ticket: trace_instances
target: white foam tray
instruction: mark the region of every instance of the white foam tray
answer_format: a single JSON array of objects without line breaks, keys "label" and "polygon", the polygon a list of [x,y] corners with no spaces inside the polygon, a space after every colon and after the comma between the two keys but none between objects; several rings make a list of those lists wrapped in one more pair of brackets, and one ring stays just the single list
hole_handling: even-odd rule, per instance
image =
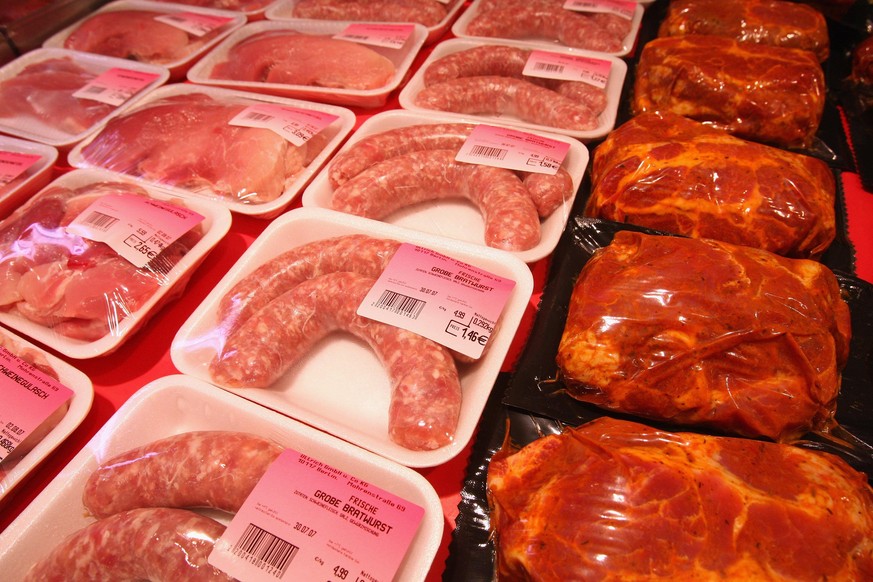
[{"label": "white foam tray", "polygon": [[[645,9],[645,5],[650,3],[654,0],[639,1],[632,18],[630,30],[623,40],[620,50],[608,53],[594,53],[597,54],[608,54],[619,57],[628,55],[634,47],[640,28]],[[473,0],[468,9],[456,20],[451,29],[455,37],[480,40],[494,39],[494,37],[487,37],[475,36],[467,33],[467,29],[470,23],[476,16],[483,0]],[[556,41],[542,38],[533,38],[529,39],[505,39],[523,43],[527,45],[547,49],[566,46]],[[584,49],[572,49],[580,51]]]},{"label": "white foam tray", "polygon": [[53,167],[59,155],[57,149],[51,146],[21,139],[0,135],[0,151],[11,152],[20,154],[39,155],[40,159],[31,166],[22,174],[6,185],[0,185],[0,218],[4,217],[25,201],[28,197],[40,189],[50,181]]},{"label": "white foam tray", "polygon": [[[459,199],[430,201],[398,212],[387,218],[385,222],[427,233],[465,241],[485,246],[484,237],[484,222],[478,209],[471,202]],[[532,263],[549,255],[555,248],[565,227],[589,161],[589,152],[583,143],[566,136],[540,130],[524,129],[532,133],[568,143],[570,147],[563,166],[570,174],[573,180],[573,196],[568,199],[548,217],[541,221],[541,240],[534,248],[511,253],[526,263]],[[415,124],[456,122],[478,124],[485,123],[482,119],[469,116],[454,117],[431,113],[422,113],[399,110],[392,110],[376,114],[364,121],[338,152],[346,151],[363,138],[386,131]],[[330,209],[333,190],[328,178],[329,162],[303,193],[302,206]],[[507,124],[488,123],[503,126]]]},{"label": "white foam tray", "polygon": [[[615,125],[623,87],[627,73],[627,63],[618,57],[601,53],[564,48],[555,45],[549,46],[538,46],[528,43],[496,39],[467,39],[457,38],[444,41],[436,45],[431,53],[409,80],[399,94],[399,102],[402,108],[410,111],[436,113],[451,117],[475,118],[487,122],[517,126],[531,130],[557,133],[576,138],[582,141],[591,141],[602,138],[612,131]],[[545,126],[524,121],[512,115],[475,115],[433,110],[417,105],[415,101],[417,94],[425,88],[424,73],[429,65],[435,61],[449,54],[481,46],[507,46],[525,49],[539,49],[561,54],[569,54],[607,61],[611,63],[610,76],[606,85],[607,103],[606,109],[600,114],[598,126],[590,130],[576,130],[559,127]]]},{"label": "white foam tray", "polygon": [[61,149],[68,149],[101,127],[109,116],[132,107],[150,92],[166,82],[169,77],[169,70],[165,67],[59,48],[39,48],[24,54],[0,68],[0,83],[16,77],[28,66],[53,58],[69,58],[76,64],[84,69],[97,75],[114,68],[119,68],[156,74],[157,78],[120,106],[114,109],[108,106],[107,114],[82,132],[75,134],[69,133],[51,125],[51,120],[43,121],[23,114],[13,118],[0,118],[0,132],[35,141]]},{"label": "white foam tray", "polygon": [[[91,523],[82,504],[82,493],[87,478],[101,463],[118,454],[159,439],[189,431],[208,430],[242,431],[259,435],[317,459],[399,496],[424,508],[424,517],[396,576],[396,580],[425,580],[441,540],[444,518],[439,498],[431,485],[418,473],[195,379],[182,375],[172,375],[153,381],[134,394],[0,536],[0,570],[6,580],[20,580],[31,565],[46,555],[67,535]],[[212,510],[208,515],[227,524],[229,516]]]},{"label": "white foam tray", "polygon": [[[431,44],[436,41],[445,34],[465,3],[464,0],[451,0],[445,17],[435,25],[426,27],[427,33],[425,44]],[[308,19],[295,18],[294,13],[294,9],[300,0],[281,0],[266,10],[265,17],[269,20],[275,20],[279,21],[286,20],[304,21]]]},{"label": "white foam tray", "polygon": [[[152,314],[162,306],[164,301],[172,298],[172,292],[185,285],[193,272],[212,249],[228,232],[231,221],[230,212],[225,208],[209,202],[189,198],[184,200],[184,205],[205,217],[201,225],[203,236],[186,255],[181,258],[166,275],[167,283],[159,288],[139,309],[121,320],[116,329],[99,339],[92,341],[80,340],[63,336],[50,328],[30,320],[12,311],[0,311],[0,323],[71,358],[86,359],[108,354],[116,349],[145,323]],[[97,182],[108,181],[134,182],[123,175],[99,170],[78,169],[67,173],[54,180],[46,187],[63,186],[74,188]],[[167,190],[154,186],[137,184],[158,200],[179,198]]]},{"label": "white foam tray", "polygon": [[415,25],[413,34],[401,49],[395,49],[372,46],[367,47],[393,61],[395,74],[384,87],[364,90],[318,87],[314,86],[242,81],[209,78],[213,69],[219,63],[225,60],[228,53],[233,46],[252,35],[269,30],[295,31],[303,34],[322,35],[332,35],[342,32],[350,22],[341,21],[297,20],[293,22],[265,20],[247,24],[233,33],[189,69],[186,77],[193,83],[251,91],[277,96],[304,99],[333,104],[373,108],[384,105],[390,93],[399,87],[407,75],[416,56],[423,45],[427,33],[423,25]]},{"label": "white foam tray", "polygon": [[19,484],[79,426],[91,409],[94,393],[92,382],[85,374],[61,359],[7,330],[0,330],[6,349],[21,357],[27,352],[32,352],[45,359],[57,374],[59,382],[73,391],[67,412],[53,429],[25,455],[17,459],[0,463],[0,507],[2,507],[4,498]]},{"label": "white foam tray", "polygon": [[267,11],[276,4],[279,0],[275,0],[271,2],[265,2],[262,6],[245,10],[238,10],[231,8],[227,8],[228,2],[221,0],[213,0],[209,1],[199,0],[155,0],[163,3],[180,4],[187,7],[196,6],[206,6],[212,8],[221,8],[234,11],[245,16],[248,22],[258,21],[264,19]]},{"label": "white foam tray", "polygon": [[[168,184],[153,182],[134,176],[132,178],[147,184],[157,184],[187,198],[196,198],[205,199],[221,205],[233,212],[268,219],[277,216],[299,195],[312,178],[326,162],[352,130],[356,122],[355,113],[343,107],[294,99],[255,94],[249,92],[206,86],[198,86],[185,83],[168,85],[153,92],[136,107],[145,106],[157,100],[177,95],[200,93],[219,99],[225,98],[242,100],[251,104],[266,103],[278,104],[305,110],[334,114],[339,118],[323,130],[329,138],[321,152],[287,184],[282,194],[273,201],[255,204],[249,204],[221,195],[209,190],[188,190]],[[68,156],[68,161],[72,166],[80,168],[97,168],[83,157],[82,150],[101,134],[99,130],[72,148]],[[202,151],[203,156],[211,155],[208,151]],[[132,110],[118,114],[122,116]]]},{"label": "white foam tray", "polygon": [[390,382],[381,364],[370,348],[350,335],[334,334],[327,337],[270,388],[226,388],[234,393],[410,467],[427,467],[442,464],[457,455],[471,438],[532,293],[534,280],[528,266],[508,253],[427,234],[359,217],[317,208],[298,208],[284,214],[272,222],[180,328],[171,345],[171,358],[178,371],[214,383],[207,367],[223,346],[222,335],[216,329],[217,303],[238,281],[263,263],[284,252],[310,242],[355,233],[416,244],[468,263],[515,282],[497,328],[484,355],[475,363],[457,365],[464,397],[453,443],[432,451],[414,451],[393,443],[388,436],[388,412],[390,397]]},{"label": "white foam tray", "polygon": [[144,0],[117,0],[106,5],[54,34],[45,40],[42,45],[45,48],[63,48],[68,38],[88,20],[97,14],[122,10],[134,10],[151,11],[168,15],[187,12],[231,19],[228,23],[213,31],[212,36],[201,42],[197,37],[193,37],[187,53],[183,56],[175,60],[161,63],[152,63],[168,68],[172,80],[184,79],[184,75],[193,63],[231,33],[246,23],[246,17],[242,13],[154,1]]}]

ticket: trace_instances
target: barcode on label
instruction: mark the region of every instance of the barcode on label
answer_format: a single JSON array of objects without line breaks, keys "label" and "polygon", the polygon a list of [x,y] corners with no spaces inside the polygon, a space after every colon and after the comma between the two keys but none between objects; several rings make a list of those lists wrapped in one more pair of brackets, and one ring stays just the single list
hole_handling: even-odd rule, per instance
[{"label": "barcode on label", "polygon": [[361,40],[368,40],[369,36],[361,34],[346,34],[345,33],[344,38],[350,39]]},{"label": "barcode on label", "polygon": [[107,88],[102,86],[94,85],[95,86],[86,87],[85,89],[85,93],[97,94],[101,94],[107,90]]},{"label": "barcode on label", "polygon": [[119,220],[117,218],[97,211],[92,211],[83,221],[92,226],[102,230],[107,230]]},{"label": "barcode on label", "polygon": [[503,160],[508,152],[509,151],[506,149],[486,146],[476,145],[471,147],[469,153],[471,156]]},{"label": "barcode on label", "polygon": [[417,319],[427,302],[389,290],[385,290],[376,303],[377,308],[388,310],[400,315],[408,317],[412,319]]},{"label": "barcode on label", "polygon": [[269,121],[275,118],[270,115],[265,114],[256,112],[248,112],[245,117],[248,119],[262,121]]},{"label": "barcode on label", "polygon": [[565,67],[563,65],[548,63],[538,62],[534,64],[534,69],[538,71],[543,71],[551,73],[563,73]]},{"label": "barcode on label", "polygon": [[278,537],[255,525],[250,523],[234,546],[232,552],[239,557],[244,554],[248,556],[256,566],[278,578],[282,577],[299,550],[297,546]]}]

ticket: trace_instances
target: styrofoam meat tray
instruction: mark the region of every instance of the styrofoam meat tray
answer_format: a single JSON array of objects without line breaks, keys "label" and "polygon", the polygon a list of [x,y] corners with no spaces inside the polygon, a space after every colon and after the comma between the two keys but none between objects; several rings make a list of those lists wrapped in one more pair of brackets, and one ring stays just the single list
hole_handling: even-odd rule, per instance
[{"label": "styrofoam meat tray", "polygon": [[211,37],[199,44],[196,35],[192,40],[185,55],[168,62],[152,63],[165,67],[169,70],[171,79],[175,80],[184,79],[184,75],[193,63],[231,33],[246,23],[246,17],[242,13],[162,2],[146,0],[117,0],[104,6],[46,39],[41,46],[45,48],[63,48],[68,38],[88,20],[95,15],[118,10],[138,10],[156,12],[162,15],[171,15],[185,13],[190,13],[230,19],[227,23],[215,29]]},{"label": "styrofoam meat tray", "polygon": [[[441,541],[444,518],[439,498],[431,485],[417,472],[392,462],[188,376],[172,375],[155,380],[142,388],[129,399],[0,536],[0,569],[7,580],[20,580],[32,564],[46,555],[67,535],[91,523],[82,503],[83,488],[88,477],[101,463],[118,454],[153,441],[189,431],[212,430],[248,432],[267,438],[319,460],[401,497],[424,508],[424,517],[396,576],[397,580],[424,580]],[[208,515],[226,524],[231,516],[212,510]]]},{"label": "styrofoam meat tray", "polygon": [[[621,49],[611,53],[594,53],[598,54],[610,54],[617,57],[627,56],[635,45],[645,10],[645,5],[650,3],[654,0],[638,1],[631,22],[630,30],[623,40]],[[493,39],[495,37],[488,37],[474,36],[466,32],[470,23],[476,16],[483,0],[473,0],[468,9],[460,15],[451,28],[453,34],[458,38],[474,39],[479,40]],[[528,39],[506,39],[549,50],[554,47],[563,47],[567,46],[549,39],[541,38],[532,38]],[[575,48],[572,50],[584,50]]]},{"label": "styrofoam meat tray", "polygon": [[27,67],[53,58],[68,58],[75,64],[92,73],[98,75],[115,68],[151,73],[158,76],[153,81],[118,107],[107,106],[107,114],[82,131],[75,134],[67,132],[53,125],[51,119],[43,121],[23,113],[14,117],[0,118],[0,131],[9,134],[53,146],[60,149],[67,149],[101,127],[109,116],[132,107],[150,92],[166,82],[169,77],[169,70],[165,67],[116,58],[59,48],[39,48],[24,54],[0,68],[0,83],[14,78]]},{"label": "styrofoam meat tray", "polygon": [[[178,261],[166,275],[166,282],[136,311],[125,316],[110,333],[94,341],[79,340],[61,335],[50,328],[30,320],[12,311],[0,311],[0,323],[71,358],[84,359],[105,355],[115,350],[144,324],[151,315],[162,306],[164,301],[174,297],[171,293],[186,285],[189,277],[211,250],[228,232],[231,221],[230,213],[226,208],[201,200],[188,198],[183,201],[185,206],[206,217],[201,223],[203,235],[190,251]],[[107,181],[135,182],[121,174],[97,170],[77,169],[67,173],[52,181],[46,188],[61,186],[75,188],[89,184]],[[138,184],[156,199],[165,200],[179,197],[160,187]]]},{"label": "styrofoam meat tray", "polygon": [[269,30],[298,32],[303,34],[331,36],[341,32],[351,23],[343,21],[297,20],[293,22],[264,20],[248,24],[237,30],[226,38],[188,70],[187,79],[193,83],[252,91],[277,96],[311,100],[340,105],[367,107],[378,107],[385,104],[390,93],[399,86],[406,77],[416,56],[423,45],[427,32],[422,25],[415,25],[413,34],[401,49],[367,46],[372,50],[391,60],[395,67],[395,74],[384,87],[366,90],[320,87],[315,86],[216,79],[210,77],[213,68],[225,59],[232,47],[252,35]]},{"label": "styrofoam meat tray", "polygon": [[90,410],[94,396],[93,384],[88,376],[68,363],[13,333],[4,329],[0,333],[3,337],[2,344],[11,352],[20,357],[27,352],[36,353],[40,358],[44,358],[56,373],[60,383],[73,391],[67,412],[48,434],[28,452],[20,458],[0,463],[0,506],[2,506],[4,497],[12,491],[19,483],[63,442],[82,422]]},{"label": "styrofoam meat tray", "polygon": [[231,10],[245,16],[248,22],[261,20],[265,17],[266,11],[276,4],[278,0],[259,2],[260,6],[244,9],[232,8],[236,3],[225,0],[213,0],[209,1],[199,0],[154,0],[163,3],[174,3],[189,6],[206,6],[212,8],[221,8],[227,10]]},{"label": "styrofoam meat tray", "polygon": [[38,160],[12,181],[6,184],[0,184],[0,218],[4,217],[18,206],[32,194],[47,184],[51,179],[52,169],[58,157],[58,150],[51,146],[21,139],[0,135],[0,152],[9,152],[17,154],[36,155],[40,156]]},{"label": "styrofoam meat tray", "polygon": [[[227,197],[208,189],[191,190],[176,186],[149,181],[137,176],[129,177],[147,184],[156,184],[186,198],[200,198],[216,202],[236,213],[265,218],[273,218],[285,209],[298,195],[330,157],[352,130],[356,122],[355,114],[348,109],[338,106],[227,89],[219,87],[199,86],[183,83],[160,87],[139,103],[135,109],[161,99],[177,95],[200,93],[218,99],[224,98],[242,101],[251,104],[268,103],[335,115],[339,118],[322,131],[328,139],[318,155],[286,185],[282,194],[273,201],[251,204]],[[83,157],[82,150],[102,133],[98,131],[73,147],[68,156],[69,165],[80,168],[97,168]],[[127,110],[117,115],[122,116],[133,111]],[[210,151],[201,151],[202,155],[209,156]]]},{"label": "styrofoam meat tray", "polygon": [[[447,32],[451,24],[465,3],[464,0],[451,0],[447,3],[453,4],[448,9],[445,16],[441,21],[434,25],[426,27],[427,32],[427,36],[425,40],[426,45],[434,43]],[[282,0],[266,10],[265,17],[269,20],[308,20],[294,17],[294,9],[300,0]]]},{"label": "styrofoam meat tray", "polygon": [[[590,141],[604,137],[613,130],[615,125],[623,87],[627,73],[627,62],[617,57],[600,53],[564,48],[556,45],[550,46],[540,46],[514,41],[496,39],[468,39],[456,38],[444,41],[436,45],[430,54],[402,89],[399,95],[399,102],[402,108],[410,111],[436,113],[451,117],[474,117],[482,121],[515,126],[536,131],[545,131],[570,136],[583,141]],[[574,130],[561,127],[544,126],[524,121],[512,115],[475,115],[445,111],[437,111],[417,105],[415,101],[417,94],[425,88],[424,74],[430,64],[443,57],[453,53],[478,47],[495,45],[528,49],[539,49],[561,54],[581,56],[594,59],[605,60],[611,63],[610,75],[606,85],[607,103],[606,109],[600,114],[598,126],[590,130]]]},{"label": "styrofoam meat tray", "polygon": [[498,326],[483,356],[473,364],[458,364],[463,398],[458,426],[451,444],[432,451],[413,451],[394,443],[388,438],[389,379],[376,356],[364,343],[349,335],[339,333],[328,336],[270,388],[226,388],[232,392],[412,468],[440,465],[459,453],[470,439],[507,353],[533,290],[533,277],[527,265],[505,252],[439,237],[359,217],[317,208],[298,208],[284,214],[272,222],[180,328],[172,343],[170,354],[175,367],[183,373],[214,383],[209,372],[209,364],[222,348],[223,336],[216,328],[217,305],[222,297],[241,279],[260,265],[286,251],[310,242],[348,234],[364,234],[422,246],[515,281]]},{"label": "styrofoam meat tray", "polygon": [[[393,214],[385,222],[432,234],[465,241],[485,246],[484,237],[484,222],[480,212],[470,201],[446,199],[426,202]],[[526,263],[532,263],[549,255],[557,245],[568,219],[577,193],[589,161],[589,153],[584,144],[565,136],[539,130],[523,129],[531,133],[568,143],[570,148],[562,166],[571,174],[573,181],[573,195],[549,216],[541,221],[541,240],[534,248],[511,253]],[[471,116],[449,117],[436,113],[391,110],[375,114],[364,122],[336,154],[349,150],[354,144],[365,137],[401,127],[419,124],[452,123],[466,123],[479,124],[487,122]],[[330,209],[333,190],[328,179],[329,162],[304,191],[302,201],[303,206]],[[488,123],[505,127],[503,123]]]}]

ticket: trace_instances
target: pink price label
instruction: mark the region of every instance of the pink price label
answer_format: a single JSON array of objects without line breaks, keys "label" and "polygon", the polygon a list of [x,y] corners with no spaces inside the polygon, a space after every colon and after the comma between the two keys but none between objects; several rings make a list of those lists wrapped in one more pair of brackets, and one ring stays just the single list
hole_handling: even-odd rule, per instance
[{"label": "pink price label", "polygon": [[6,185],[23,174],[42,159],[41,155],[0,150],[0,186]]},{"label": "pink price label", "polygon": [[516,282],[426,248],[404,243],[399,248],[358,309],[359,315],[411,331],[473,358],[481,357]]},{"label": "pink price label", "polygon": [[15,448],[73,396],[73,391],[6,349],[0,346],[0,400],[3,404],[0,408],[0,462],[12,453]]},{"label": "pink price label", "polygon": [[137,93],[159,78],[160,74],[119,68],[112,68],[102,73],[73,94],[75,97],[92,100],[116,106],[120,106]]},{"label": "pink price label", "polygon": [[540,173],[554,175],[562,165],[570,148],[570,143],[519,130],[480,124],[475,127],[456,155],[456,161],[493,166],[513,170]]},{"label": "pink price label", "polygon": [[314,458],[290,449],[283,452],[261,478],[210,553],[208,562],[232,577],[249,582],[288,580],[356,580],[370,582],[391,582],[398,570],[424,515],[424,508]]},{"label": "pink price label", "polygon": [[321,111],[301,109],[275,104],[257,104],[245,108],[230,121],[230,125],[269,129],[295,145],[301,146],[318,133],[322,131],[340,117]]},{"label": "pink price label", "polygon": [[612,63],[607,60],[593,58],[577,55],[564,54],[540,50],[532,50],[523,70],[524,75],[570,81],[581,81],[602,89],[606,88],[610,74]]},{"label": "pink price label", "polygon": [[128,194],[109,194],[96,200],[90,205],[66,227],[69,231],[94,241],[106,243],[120,255],[139,268],[143,267],[184,234],[206,218],[202,215],[182,206],[150,198]]},{"label": "pink price label", "polygon": [[619,16],[628,20],[632,20],[639,5],[636,1],[614,0],[567,0],[563,6],[566,9],[576,11],[584,12],[607,13]]},{"label": "pink price label", "polygon": [[233,18],[215,15],[190,12],[177,12],[156,16],[154,19],[163,23],[173,26],[197,37],[201,37],[214,31],[231,22]]},{"label": "pink price label", "polygon": [[414,24],[389,24],[367,23],[352,23],[332,38],[394,49],[402,49],[414,31]]}]

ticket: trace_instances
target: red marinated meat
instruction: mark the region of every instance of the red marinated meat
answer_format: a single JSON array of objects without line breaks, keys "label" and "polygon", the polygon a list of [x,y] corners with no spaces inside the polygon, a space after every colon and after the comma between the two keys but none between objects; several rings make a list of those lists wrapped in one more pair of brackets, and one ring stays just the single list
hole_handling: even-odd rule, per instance
[{"label": "red marinated meat", "polygon": [[72,96],[98,76],[94,73],[81,67],[68,58],[52,58],[32,63],[25,67],[16,75],[0,83],[0,118],[32,117],[44,124],[71,135],[77,135],[87,130],[115,110],[115,106],[90,99]]},{"label": "red marinated meat", "polygon": [[679,36],[689,34],[698,34],[724,36],[744,42],[808,50],[814,53],[821,62],[825,61],[829,53],[829,40],[827,23],[822,13],[807,5],[784,0],[672,0],[669,4],[667,14],[659,27],[659,36]]},{"label": "red marinated meat", "polygon": [[93,165],[181,188],[202,191],[243,203],[262,203],[274,200],[283,194],[291,181],[319,152],[324,142],[321,133],[299,148],[270,129],[229,125],[230,121],[252,103],[236,99],[214,98],[202,93],[192,93],[172,96],[152,101],[110,121],[91,142],[81,149],[82,158]]},{"label": "red marinated meat", "polygon": [[611,133],[594,151],[591,194],[585,212],[589,216],[636,224],[663,231],[761,248],[781,255],[802,258],[818,258],[835,239],[835,179],[827,163],[816,158],[740,139],[706,125],[672,113],[646,113],[634,117]]},{"label": "red marinated meat", "polygon": [[836,278],[822,263],[804,259],[787,259],[766,251],[709,240],[619,231],[610,245],[599,249],[583,268],[574,286],[556,361],[570,396],[608,409],[683,425],[706,426],[724,432],[789,441],[812,429],[830,427],[851,336],[849,308],[841,297]]},{"label": "red marinated meat", "polygon": [[217,30],[199,37],[190,34],[178,27],[160,21],[155,18],[168,13],[149,10],[123,10],[119,9],[97,13],[83,21],[64,41],[64,47],[69,49],[156,64],[172,63],[186,58],[216,34]]},{"label": "red marinated meat", "polygon": [[643,47],[636,71],[632,108],[635,114],[650,112],[673,112],[708,124],[743,138],[784,147],[808,147],[812,144],[823,114],[825,98],[825,82],[823,70],[815,55],[809,51],[744,43],[732,39],[710,35],[687,35],[654,39]]},{"label": "red marinated meat", "polygon": [[834,455],[787,445],[736,438],[659,431],[637,423],[603,418],[557,435],[546,436],[515,452],[500,450],[490,462],[486,487],[492,508],[490,523],[496,537],[497,579],[503,581],[532,580],[543,582],[578,580],[617,582],[650,580],[796,582],[873,579],[873,492],[862,474]]},{"label": "red marinated meat", "polygon": [[230,48],[224,60],[217,63],[209,76],[214,79],[311,86],[340,89],[365,90],[377,89],[386,86],[395,74],[396,70],[392,61],[364,45],[325,36],[301,34],[291,30],[268,30],[249,36]]}]

